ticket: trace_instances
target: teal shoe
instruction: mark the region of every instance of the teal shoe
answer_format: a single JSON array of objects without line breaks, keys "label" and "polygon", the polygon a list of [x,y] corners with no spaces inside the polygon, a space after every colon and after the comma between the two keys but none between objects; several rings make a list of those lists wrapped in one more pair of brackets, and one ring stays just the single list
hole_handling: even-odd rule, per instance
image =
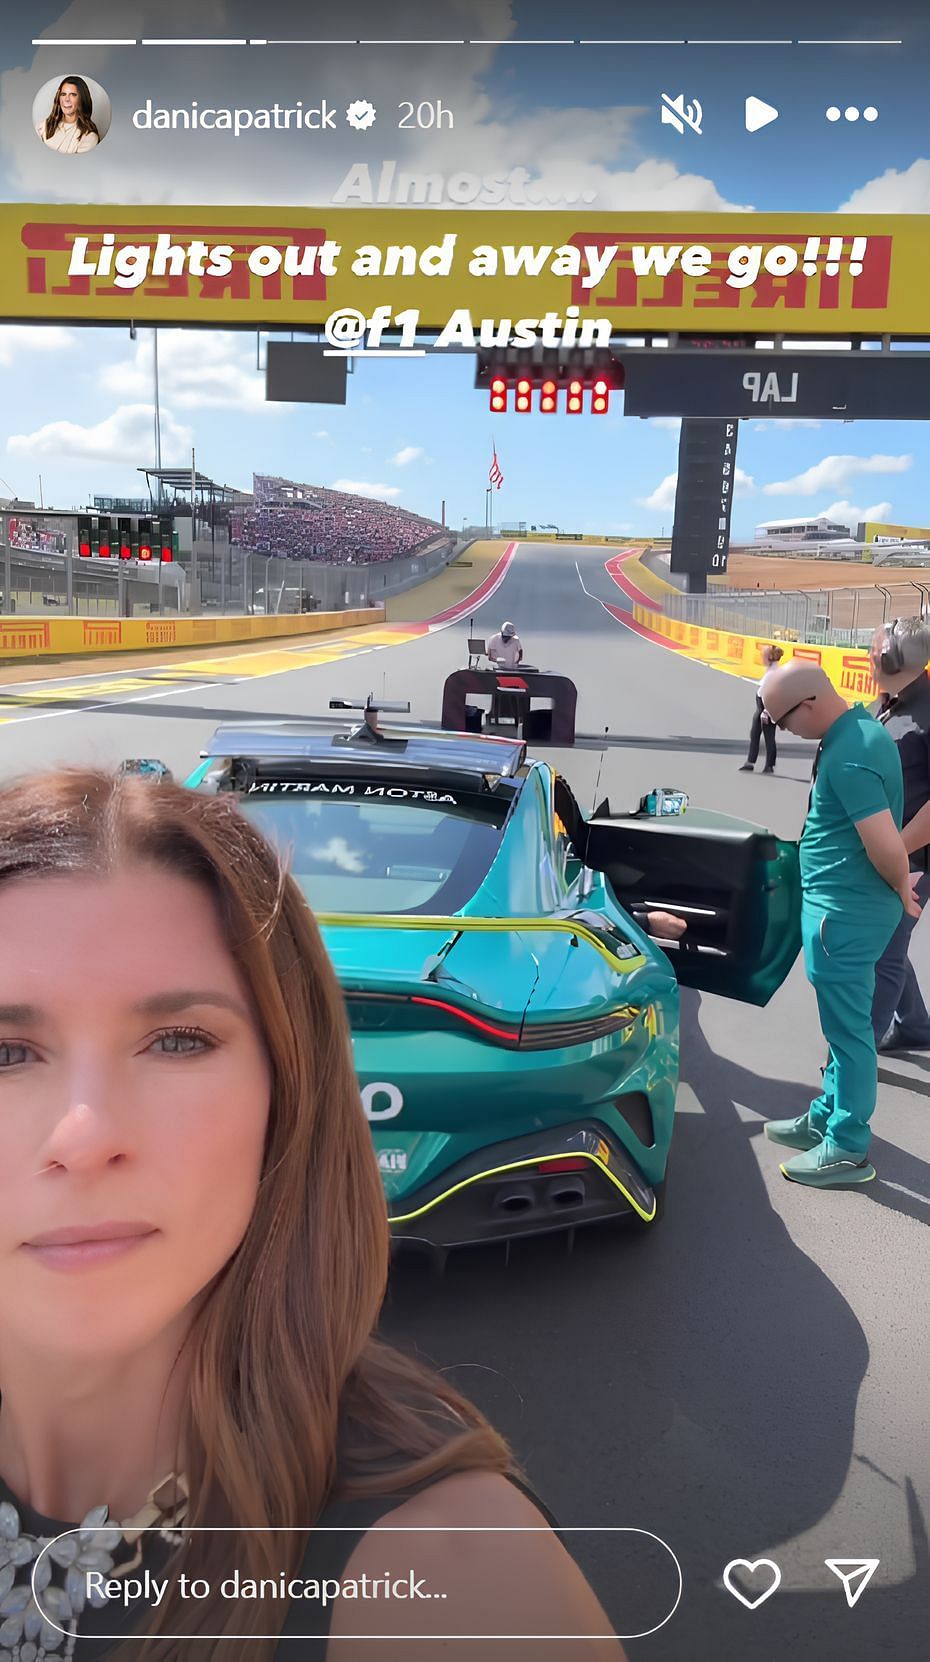
[{"label": "teal shoe", "polygon": [[875,1178],[876,1172],[866,1156],[858,1160],[856,1156],[843,1149],[827,1136],[814,1147],[781,1164],[781,1172],[789,1180],[815,1188],[843,1188],[868,1182]]},{"label": "teal shoe", "polygon": [[804,1151],[814,1150],[823,1140],[822,1134],[811,1127],[808,1113],[792,1119],[766,1121],[764,1128],[765,1135],[774,1142],[784,1146]]}]

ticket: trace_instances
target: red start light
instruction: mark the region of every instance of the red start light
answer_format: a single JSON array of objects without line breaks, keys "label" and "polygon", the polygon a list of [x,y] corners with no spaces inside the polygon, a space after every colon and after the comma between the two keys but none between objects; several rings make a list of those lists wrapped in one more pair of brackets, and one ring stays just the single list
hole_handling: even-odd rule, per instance
[{"label": "red start light", "polygon": [[130,559],[132,556],[132,551],[130,543],[120,543],[119,556],[122,559]]},{"label": "red start light", "polygon": [[544,395],[549,396],[555,395],[556,391],[557,391],[556,384],[553,380],[545,380],[542,385],[542,391]]},{"label": "red start light", "polygon": [[173,551],[170,545],[162,545],[161,550],[161,562],[169,562],[173,560]]},{"label": "red start light", "polygon": [[79,544],[79,557],[90,557],[91,553],[91,547],[89,542],[85,541],[81,541]]},{"label": "red start light", "polygon": [[593,388],[594,394],[601,395],[608,393],[608,384],[606,380],[602,379],[599,379],[594,382]]},{"label": "red start light", "polygon": [[578,379],[570,381],[569,386],[569,393],[572,395],[581,395],[583,388],[583,383]]},{"label": "red start light", "polygon": [[495,377],[491,383],[491,391],[496,394],[500,394],[506,392],[506,381],[500,377]]},{"label": "red start light", "polygon": [[144,561],[152,559],[152,549],[150,544],[142,543],[139,548],[139,559]]},{"label": "red start light", "polygon": [[492,411],[504,411],[506,408],[506,397],[501,395],[493,395],[490,402],[490,407]]},{"label": "red start light", "polygon": [[595,396],[592,401],[592,409],[593,413],[606,413],[608,409],[608,397],[606,396]]},{"label": "red start light", "polygon": [[580,413],[582,409],[582,400],[580,396],[569,396],[567,404],[568,413]]},{"label": "red start light", "polygon": [[531,389],[531,383],[528,379],[522,378],[517,382],[517,389],[518,393],[523,394],[528,393]]},{"label": "red start light", "polygon": [[516,402],[516,409],[518,412],[525,413],[531,410],[531,400],[529,395],[518,395]]},{"label": "red start light", "polygon": [[540,407],[543,413],[551,413],[556,411],[557,405],[556,397],[547,395],[544,393],[541,399],[541,403]]}]

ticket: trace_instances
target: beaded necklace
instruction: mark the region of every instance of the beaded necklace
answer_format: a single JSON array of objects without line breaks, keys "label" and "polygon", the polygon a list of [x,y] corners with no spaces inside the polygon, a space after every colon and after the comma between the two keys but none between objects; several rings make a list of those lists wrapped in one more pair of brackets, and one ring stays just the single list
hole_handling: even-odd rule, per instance
[{"label": "beaded necklace", "polygon": [[[87,1608],[101,1609],[109,1602],[103,1593],[86,1591],[86,1575],[93,1570],[108,1578],[124,1577],[141,1566],[147,1537],[154,1535],[174,1547],[186,1540],[182,1527],[189,1506],[185,1478],[173,1473],[153,1488],[144,1506],[128,1521],[112,1523],[106,1504],[92,1509],[75,1529],[54,1534],[30,1534],[25,1529],[13,1498],[0,1500],[0,1662],[73,1662],[82,1617]],[[114,1556],[122,1546],[130,1550],[119,1562]]]}]

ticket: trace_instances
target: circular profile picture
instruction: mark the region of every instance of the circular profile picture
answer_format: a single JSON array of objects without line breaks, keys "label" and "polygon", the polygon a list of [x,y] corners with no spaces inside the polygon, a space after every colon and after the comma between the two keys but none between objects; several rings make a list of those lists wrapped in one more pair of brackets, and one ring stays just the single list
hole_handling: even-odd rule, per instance
[{"label": "circular profile picture", "polygon": [[79,154],[95,149],[108,133],[111,120],[111,106],[109,96],[101,85],[91,78],[75,74],[67,74],[48,81],[39,90],[33,102],[32,121],[37,136],[46,147],[64,154]]}]

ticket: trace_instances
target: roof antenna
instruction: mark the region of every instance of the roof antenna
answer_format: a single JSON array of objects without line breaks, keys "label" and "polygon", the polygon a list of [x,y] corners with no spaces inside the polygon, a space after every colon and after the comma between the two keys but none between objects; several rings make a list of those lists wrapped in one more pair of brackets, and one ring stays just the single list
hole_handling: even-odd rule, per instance
[{"label": "roof antenna", "polygon": [[[606,797],[601,804],[597,803],[598,793],[603,765],[606,754],[606,748],[602,748],[593,792],[591,817],[595,818],[603,811],[609,814],[609,802]],[[605,740],[609,732],[609,727],[605,727],[604,732]]]},{"label": "roof antenna", "polygon": [[377,718],[381,712],[410,712],[409,701],[377,701],[371,692],[365,702],[336,699],[329,699],[329,709],[363,710],[363,720],[350,730],[347,734],[335,735],[332,741],[334,745],[368,742],[385,747],[405,749],[407,742],[405,738],[384,735]]}]

